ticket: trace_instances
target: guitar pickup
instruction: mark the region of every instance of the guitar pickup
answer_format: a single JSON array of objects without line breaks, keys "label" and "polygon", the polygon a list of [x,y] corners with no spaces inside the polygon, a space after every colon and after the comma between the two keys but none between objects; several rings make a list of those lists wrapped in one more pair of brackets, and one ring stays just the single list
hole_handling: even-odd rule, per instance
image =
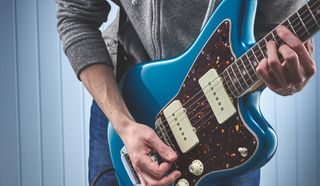
[{"label": "guitar pickup", "polygon": [[167,106],[163,111],[163,113],[175,138],[178,145],[182,153],[186,153],[199,143],[199,140],[191,123],[187,115],[186,110],[182,105],[180,101],[179,100],[175,100]]},{"label": "guitar pickup", "polygon": [[215,69],[210,69],[206,74],[201,77],[198,81],[203,91],[216,118],[219,123],[220,124],[225,123],[224,122],[236,113],[236,109],[223,84],[223,82],[219,76]]}]

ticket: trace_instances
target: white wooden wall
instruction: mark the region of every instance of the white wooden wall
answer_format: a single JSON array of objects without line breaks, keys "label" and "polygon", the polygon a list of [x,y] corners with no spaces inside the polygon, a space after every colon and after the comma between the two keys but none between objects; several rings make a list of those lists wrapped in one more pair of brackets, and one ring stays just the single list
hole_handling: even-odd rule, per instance
[{"label": "white wooden wall", "polygon": [[[56,6],[54,0],[2,0],[0,8],[0,110],[0,186],[82,186],[87,185],[88,133],[89,113],[91,98],[81,85],[76,79],[66,58],[63,53],[56,29]],[[262,169],[262,186],[320,186],[320,134],[320,101],[319,97],[320,89],[320,72],[310,82],[304,91],[294,96],[288,97],[277,96],[269,91],[265,91],[262,100],[262,108],[266,117],[274,126],[278,132],[279,138],[279,148],[277,154],[270,163]],[[317,47],[316,57],[320,63],[320,36],[315,39]]]}]

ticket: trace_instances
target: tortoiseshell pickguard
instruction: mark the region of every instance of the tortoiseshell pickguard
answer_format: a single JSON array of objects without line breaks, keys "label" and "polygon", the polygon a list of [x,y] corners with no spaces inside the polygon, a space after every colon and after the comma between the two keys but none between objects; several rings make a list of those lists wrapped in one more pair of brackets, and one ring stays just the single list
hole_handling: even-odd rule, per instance
[{"label": "tortoiseshell pickguard", "polygon": [[[181,178],[188,180],[189,184],[194,185],[204,175],[211,172],[224,170],[234,168],[246,162],[254,153],[257,147],[257,141],[255,136],[248,129],[242,120],[238,112],[222,124],[218,123],[206,99],[201,99],[204,95],[198,82],[199,78],[203,76],[209,69],[214,68],[220,75],[235,59],[230,46],[230,38],[231,24],[229,20],[224,20],[212,35],[197,58],[187,76],[178,94],[173,100],[179,100],[187,110],[187,114],[192,124],[196,129],[196,133],[199,139],[200,143],[187,153],[182,153],[179,148],[171,132],[172,143],[177,147],[179,159],[176,162],[176,168],[182,172]],[[204,164],[204,172],[199,176],[195,176],[189,172],[189,166],[192,161],[198,159]],[[248,155],[245,157],[238,152],[238,147],[244,147],[248,149]],[[188,102],[192,97],[201,100],[196,103],[196,107],[193,105],[192,109],[188,108],[191,104]],[[158,120],[166,121],[162,111],[158,115]],[[236,97],[233,101],[234,105],[238,110]],[[197,94],[200,90],[201,94]],[[168,123],[163,124],[168,126]]]}]

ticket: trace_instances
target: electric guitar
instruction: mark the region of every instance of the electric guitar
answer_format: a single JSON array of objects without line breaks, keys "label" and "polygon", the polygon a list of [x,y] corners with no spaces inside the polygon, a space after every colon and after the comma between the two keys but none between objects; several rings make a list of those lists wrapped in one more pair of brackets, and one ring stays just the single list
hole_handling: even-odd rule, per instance
[{"label": "electric guitar", "polygon": [[[225,177],[238,175],[259,168],[268,162],[276,151],[277,141],[276,133],[264,118],[259,107],[259,98],[262,91],[265,87],[255,69],[259,63],[266,55],[266,43],[272,39],[279,47],[283,42],[273,30],[258,42],[254,41],[253,26],[257,4],[257,0],[224,0],[209,20],[192,46],[184,53],[176,58],[140,64],[135,66],[127,72],[121,82],[122,94],[128,108],[137,122],[148,124],[164,142],[178,153],[178,158],[175,162],[173,168],[181,171],[182,175],[174,184],[178,186],[215,185],[217,179]],[[304,42],[320,29],[320,0],[311,0],[280,24],[285,26]],[[122,141],[110,124],[108,132],[111,154],[113,163],[120,186],[139,185],[139,180],[132,166],[130,159]],[[156,154],[150,154],[151,158],[155,161],[161,161]]]}]

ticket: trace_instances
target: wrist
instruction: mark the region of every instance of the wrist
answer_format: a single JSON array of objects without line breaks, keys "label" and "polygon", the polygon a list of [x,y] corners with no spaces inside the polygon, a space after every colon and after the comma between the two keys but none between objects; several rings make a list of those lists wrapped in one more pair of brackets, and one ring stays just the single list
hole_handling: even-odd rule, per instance
[{"label": "wrist", "polygon": [[122,140],[122,141],[126,141],[126,140],[130,134],[130,131],[131,133],[133,127],[137,125],[137,124],[132,117],[122,114],[116,113],[111,115],[113,116],[110,118],[110,122],[111,122],[113,127]]}]

